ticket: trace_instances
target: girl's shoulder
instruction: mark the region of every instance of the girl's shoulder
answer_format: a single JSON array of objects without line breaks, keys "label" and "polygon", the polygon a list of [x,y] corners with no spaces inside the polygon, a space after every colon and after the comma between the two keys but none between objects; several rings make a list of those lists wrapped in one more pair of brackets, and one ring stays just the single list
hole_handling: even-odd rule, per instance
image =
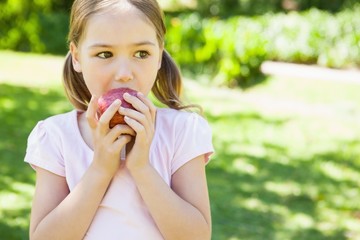
[{"label": "girl's shoulder", "polygon": [[39,121],[33,129],[30,135],[30,139],[31,138],[35,137],[32,135],[47,135],[52,137],[56,139],[65,134],[68,134],[73,135],[74,131],[77,127],[77,116],[78,112],[77,110],[73,110],[71,111],[51,116]]},{"label": "girl's shoulder", "polygon": [[58,175],[65,176],[63,155],[63,151],[66,146],[74,146],[76,131],[77,111],[73,109],[73,111],[52,116],[38,122],[31,132],[28,138],[25,158],[25,162],[27,162],[34,166],[37,166],[48,170]]},{"label": "girl's shoulder", "polygon": [[162,153],[168,151],[171,161],[171,174],[175,173],[177,170],[187,162],[203,154],[205,155],[205,162],[208,162],[210,156],[214,151],[212,143],[212,131],[207,121],[203,117],[196,113],[163,108],[157,110],[155,134],[155,146],[158,146],[159,152]]},{"label": "girl's shoulder", "polygon": [[176,124],[181,124],[188,121],[195,121],[197,120],[206,122],[206,120],[196,112],[192,112],[181,110],[177,110],[169,108],[158,108],[157,111],[157,120],[171,123]]},{"label": "girl's shoulder", "polygon": [[156,126],[159,130],[163,130],[166,132],[182,133],[188,129],[193,129],[193,131],[203,131],[207,132],[207,131],[211,132],[210,126],[205,118],[195,112],[190,112],[181,110],[177,110],[168,108],[159,108],[157,111],[156,122]]},{"label": "girl's shoulder", "polygon": [[70,111],[62,113],[61,113],[54,115],[48,117],[43,120],[43,121],[56,124],[64,124],[64,122],[68,122],[69,120],[76,119],[78,112],[78,110],[74,110],[76,109]]}]

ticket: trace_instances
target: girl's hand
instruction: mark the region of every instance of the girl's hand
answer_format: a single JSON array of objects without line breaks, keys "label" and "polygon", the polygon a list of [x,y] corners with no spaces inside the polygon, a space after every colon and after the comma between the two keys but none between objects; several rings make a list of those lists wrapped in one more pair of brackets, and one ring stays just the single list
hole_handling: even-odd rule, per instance
[{"label": "girl's hand", "polygon": [[126,92],[124,95],[124,99],[131,104],[137,110],[127,109],[120,107],[119,113],[125,116],[124,119],[127,124],[135,131],[136,135],[134,144],[131,150],[126,157],[126,166],[130,171],[134,171],[141,168],[145,166],[149,163],[149,153],[155,130],[156,108],[151,101],[147,98],[141,93],[138,93],[137,96],[132,96]]},{"label": "girl's hand", "polygon": [[118,100],[114,101],[109,107],[102,115],[99,119],[97,116],[97,110],[98,106],[97,104],[98,98],[93,95],[88,105],[88,109],[86,112],[86,118],[90,127],[92,134],[93,140],[93,144],[94,156],[93,163],[99,170],[101,172],[111,177],[113,177],[119,168],[121,163],[120,156],[120,152],[123,147],[131,140],[131,135],[135,135],[135,132],[129,126],[125,125],[117,125],[111,129],[109,127],[109,123],[114,114],[119,110],[122,101]]}]

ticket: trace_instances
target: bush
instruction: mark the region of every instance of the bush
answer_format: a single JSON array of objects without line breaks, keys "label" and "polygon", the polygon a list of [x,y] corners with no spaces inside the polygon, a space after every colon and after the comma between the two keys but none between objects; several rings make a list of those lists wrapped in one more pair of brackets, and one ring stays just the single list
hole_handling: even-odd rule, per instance
[{"label": "bush", "polygon": [[246,87],[251,85],[261,79],[260,65],[266,56],[265,42],[261,35],[262,27],[258,22],[242,17],[234,18],[223,21],[216,19],[201,19],[200,15],[194,13],[190,15],[182,15],[168,21],[168,32],[166,46],[168,50],[186,73],[195,75],[204,74],[213,76],[217,83],[229,86],[237,86]]},{"label": "bush", "polygon": [[66,36],[68,29],[68,13],[72,1],[68,0],[64,1],[58,0],[41,0],[37,1],[19,0],[8,0],[8,1],[0,3],[0,14],[1,18],[0,25],[0,49],[10,49],[20,51],[27,51],[41,53],[51,53],[62,54],[66,52]]},{"label": "bush", "polygon": [[234,17],[224,20],[216,18],[202,19],[200,14],[181,15],[167,20],[169,32],[166,47],[176,60],[182,67],[184,71],[195,75],[208,74],[216,83],[229,86],[249,87],[263,80],[260,70],[260,66],[265,59],[269,60],[321,65],[326,67],[337,68],[352,68],[360,66],[360,19],[356,16],[360,15],[360,5],[351,10],[347,10],[334,15],[327,12],[314,9],[301,13],[297,12],[273,14],[269,14],[258,17]]},{"label": "bush", "polygon": [[[248,87],[263,79],[259,70],[261,64],[266,57],[266,42],[264,38],[261,38],[262,26],[256,21],[247,18],[239,17],[237,18],[232,18],[225,22],[221,22],[214,20],[206,21],[204,26],[205,40],[206,41],[203,49],[198,49],[194,52],[201,57],[204,55],[208,58],[208,62],[210,61],[217,64],[216,66],[210,66],[212,70],[215,70],[215,81],[218,83],[224,83],[229,86],[235,86]],[[206,51],[214,52],[211,57]]]},{"label": "bush", "polygon": [[[197,0],[196,8],[195,10],[203,17],[209,18],[207,17],[217,16],[223,18],[227,18],[233,16],[243,15],[248,16],[261,15],[269,13],[273,13],[286,12],[290,10],[304,11],[315,8],[334,13],[344,10],[346,8],[350,8],[359,1],[357,0],[309,0],[239,0]],[[173,4],[179,6],[184,1],[172,0]]]},{"label": "bush", "polygon": [[360,6],[352,10],[344,11],[335,15],[315,9],[302,13],[279,14],[274,16],[265,16],[267,24],[265,29],[264,36],[268,41],[268,58],[272,60],[301,63],[316,64],[333,68],[350,68],[360,66],[360,61],[358,57],[360,53],[359,38],[360,40],[360,20],[356,17],[360,12]]},{"label": "bush", "polygon": [[39,30],[39,37],[44,46],[43,52],[49,52],[55,54],[64,54],[68,50],[67,43],[67,38],[69,19],[68,13],[64,12],[57,12],[49,14],[39,14],[39,22],[41,27]]}]

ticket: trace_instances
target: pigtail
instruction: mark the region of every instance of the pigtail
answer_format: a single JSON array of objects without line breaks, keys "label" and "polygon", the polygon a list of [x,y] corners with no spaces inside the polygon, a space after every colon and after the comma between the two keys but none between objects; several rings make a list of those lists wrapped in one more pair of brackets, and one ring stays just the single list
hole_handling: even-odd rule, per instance
[{"label": "pigtail", "polygon": [[69,100],[76,109],[82,110],[86,111],[87,107],[89,100],[90,102],[91,94],[85,84],[82,74],[75,71],[73,66],[71,53],[69,52],[66,57],[66,58],[63,70],[63,83],[65,90],[66,95]]},{"label": "pigtail", "polygon": [[173,60],[169,54],[165,50],[163,51],[161,68],[159,69],[157,78],[152,90],[156,98],[161,102],[171,108],[177,109],[181,109],[181,104],[180,97],[182,92],[181,77],[180,72],[178,68]]},{"label": "pigtail", "polygon": [[201,113],[202,111],[200,106],[192,104],[190,105],[184,105],[181,100],[182,92],[182,79],[180,71],[176,64],[168,52],[164,49],[162,57],[162,61],[161,68],[159,69],[157,78],[155,83],[152,89],[152,91],[157,99],[162,103],[166,105],[170,108],[176,109],[178,110],[188,108],[197,108]]}]

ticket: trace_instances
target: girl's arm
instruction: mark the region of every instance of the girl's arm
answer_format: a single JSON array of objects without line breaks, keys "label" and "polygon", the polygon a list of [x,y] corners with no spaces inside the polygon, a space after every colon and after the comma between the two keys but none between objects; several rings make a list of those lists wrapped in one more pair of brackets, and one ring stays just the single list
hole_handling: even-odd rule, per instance
[{"label": "girl's arm", "polygon": [[38,167],[37,174],[37,181],[31,217],[30,237],[32,240],[37,239],[49,239],[54,240],[59,239],[63,240],[70,239],[82,239],[91,223],[94,216],[113,177],[120,166],[119,158],[121,149],[132,139],[129,135],[133,135],[133,131],[128,126],[122,125],[118,125],[110,130],[109,127],[109,121],[120,106],[120,102],[115,100],[98,121],[96,116],[97,100],[94,96],[90,101],[86,115],[86,119],[82,123],[87,121],[91,130],[93,137],[94,158],[91,164],[80,181],[70,193],[65,178],[58,176]]},{"label": "girl's arm", "polygon": [[90,167],[80,182],[70,194],[65,178],[54,174],[41,168],[37,168],[37,175],[36,186],[31,215],[30,232],[30,240],[41,239],[63,240],[68,239],[82,239],[86,232],[105,193],[111,179],[107,176],[98,172],[94,167]]},{"label": "girl's arm", "polygon": [[176,171],[172,177],[171,188],[166,184],[158,173],[151,165],[147,165],[141,168],[130,170],[140,192],[151,214],[165,239],[170,239],[174,240],[179,239],[204,240],[211,239],[211,219],[210,208],[206,178],[204,156],[202,155],[190,161]]}]

